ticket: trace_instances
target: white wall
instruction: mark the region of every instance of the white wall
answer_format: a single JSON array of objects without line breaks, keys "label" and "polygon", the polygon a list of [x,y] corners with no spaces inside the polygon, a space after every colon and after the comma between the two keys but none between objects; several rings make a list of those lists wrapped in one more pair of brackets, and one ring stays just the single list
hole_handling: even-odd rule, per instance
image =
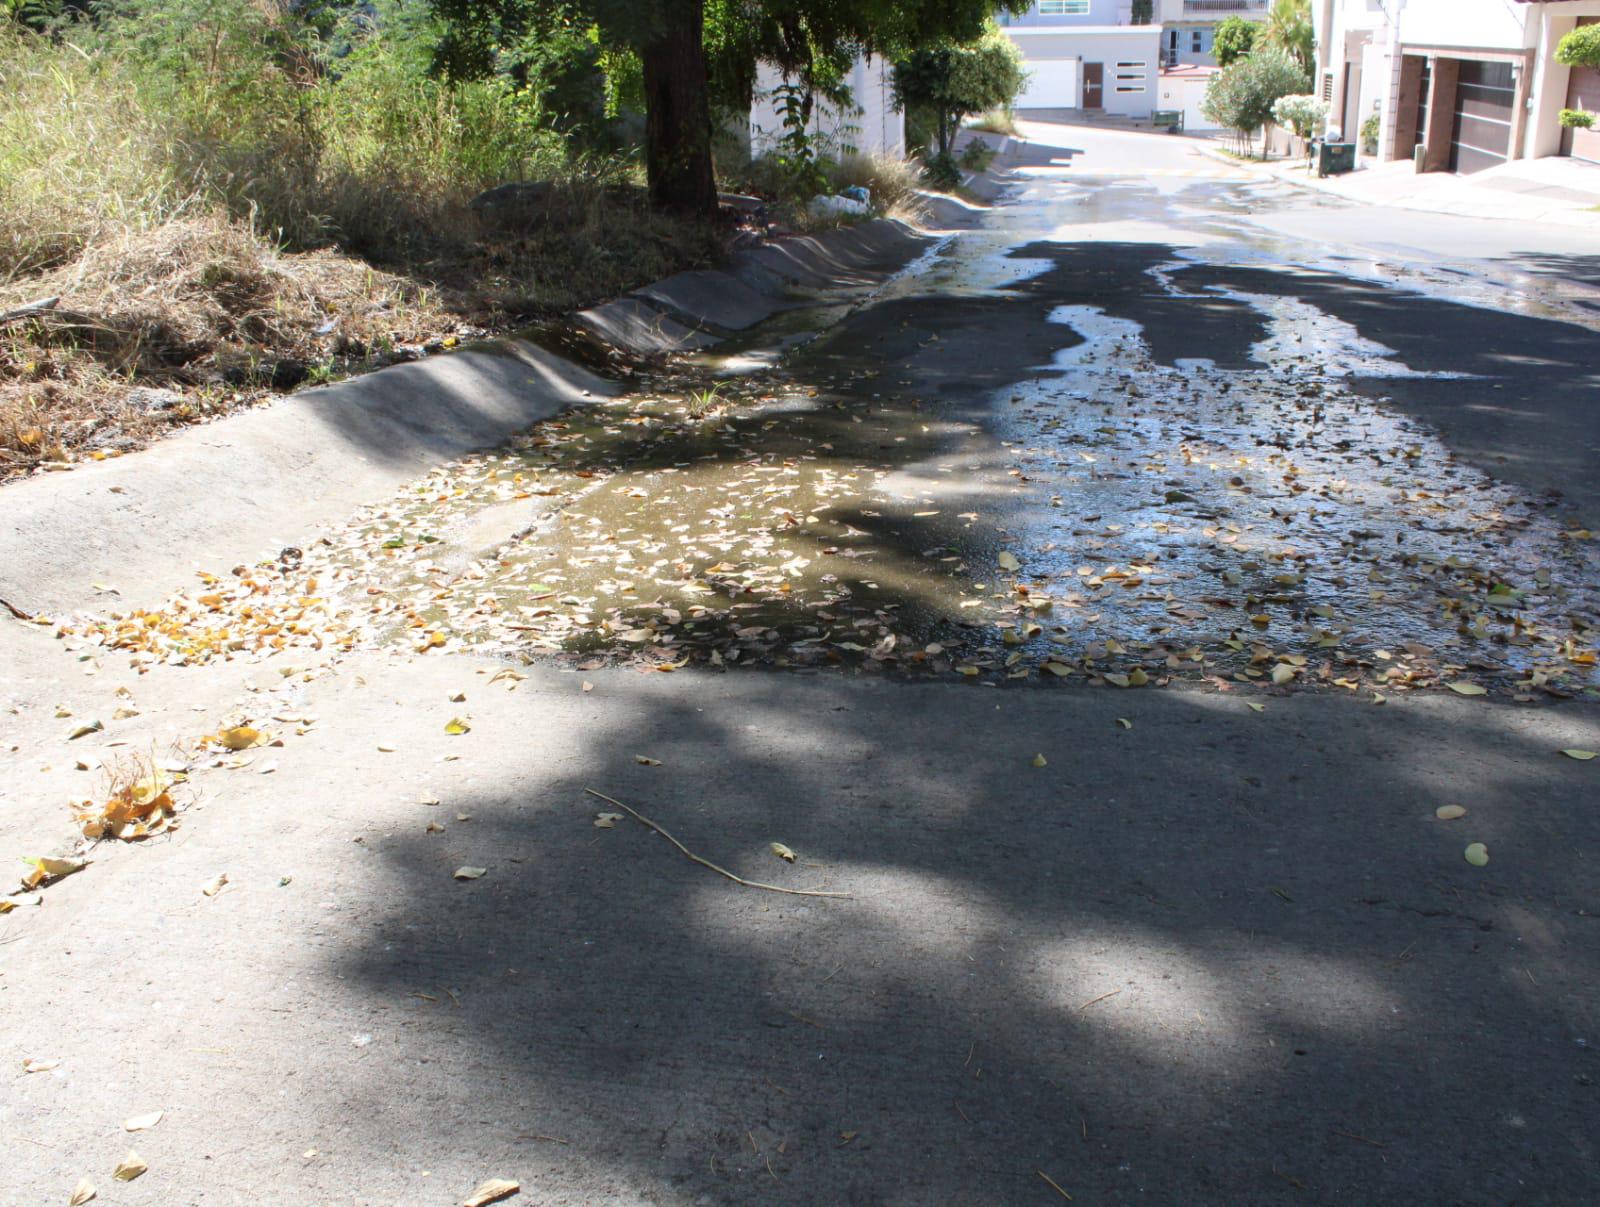
[{"label": "white wall", "polygon": [[[1112,26],[1020,34],[1008,29],[1023,56],[1026,66],[1036,61],[1060,62],[1069,60],[1104,63],[1103,111],[1109,114],[1146,118],[1158,105],[1158,75],[1160,56],[1159,26]],[[1143,64],[1140,68],[1118,69],[1122,61]],[[1137,75],[1137,79],[1118,81],[1118,74]],[[1137,90],[1128,92],[1117,92],[1119,85]]]},{"label": "white wall", "polygon": [[1164,76],[1160,77],[1157,108],[1164,110],[1181,110],[1184,114],[1184,128],[1188,131],[1219,129],[1216,124],[1204,116],[1201,109],[1209,82],[1213,77],[1209,75],[1187,76]]},{"label": "white wall", "polygon": [[[837,156],[850,148],[861,154],[905,155],[904,115],[893,106],[890,65],[881,55],[870,60],[858,58],[848,80],[855,105],[843,112],[818,100],[812,110],[811,133],[824,153]],[[783,133],[783,120],[774,93],[783,82],[782,74],[769,64],[759,65],[750,120],[750,142],[752,155],[759,156],[769,152]]]},{"label": "white wall", "polygon": [[1531,46],[1538,27],[1541,4],[1516,3],[1512,0],[1409,0],[1399,11],[1398,21],[1401,40],[1407,44],[1438,45],[1492,49],[1519,49]]}]

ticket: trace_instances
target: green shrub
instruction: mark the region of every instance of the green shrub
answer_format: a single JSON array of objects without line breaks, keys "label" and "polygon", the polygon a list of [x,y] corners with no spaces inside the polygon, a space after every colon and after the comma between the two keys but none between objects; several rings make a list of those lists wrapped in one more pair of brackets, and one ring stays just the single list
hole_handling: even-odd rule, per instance
[{"label": "green shrub", "polygon": [[1555,57],[1559,63],[1570,66],[1600,67],[1600,25],[1589,25],[1576,28],[1563,37],[1557,48]]},{"label": "green shrub", "polygon": [[1360,126],[1359,135],[1363,152],[1370,155],[1377,154],[1380,136],[1380,115],[1376,111],[1367,117]]},{"label": "green shrub", "polygon": [[1298,63],[1287,53],[1276,47],[1254,52],[1216,75],[1209,84],[1202,106],[1204,115],[1222,127],[1236,132],[1242,143],[1247,143],[1273,116],[1273,107],[1280,98],[1303,91],[1308,83],[1305,74]]},{"label": "green shrub", "polygon": [[983,139],[975,139],[963,149],[958,162],[965,171],[980,172],[985,171],[996,156],[996,151]]},{"label": "green shrub", "polygon": [[1574,129],[1589,129],[1593,127],[1595,120],[1595,113],[1583,110],[1564,109],[1560,111],[1559,120],[1562,127]]}]

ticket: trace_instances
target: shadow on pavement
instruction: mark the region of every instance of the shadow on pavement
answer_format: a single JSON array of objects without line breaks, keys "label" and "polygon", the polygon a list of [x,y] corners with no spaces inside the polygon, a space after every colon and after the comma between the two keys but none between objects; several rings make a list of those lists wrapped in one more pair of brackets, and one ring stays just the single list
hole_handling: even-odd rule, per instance
[{"label": "shadow on pavement", "polygon": [[[1036,1169],[1088,1202],[1585,1202],[1600,1194],[1593,1129],[1596,974],[1595,812],[1585,806],[1584,774],[1518,730],[1528,714],[1445,702],[1387,710],[1327,699],[1250,715],[1237,700],[1186,693],[1044,695],[749,675],[608,680],[629,702],[574,743],[539,748],[532,702],[505,726],[512,752],[478,799],[449,803],[475,816],[470,828],[397,837],[385,846],[399,907],[330,969],[401,1015],[399,1050],[366,1084],[333,1086],[359,1129],[446,1144],[467,1118],[515,1129],[501,1157],[539,1202],[907,1204],[1052,1201]],[[635,806],[700,854],[752,879],[851,893],[848,901],[783,896],[737,886],[690,862],[628,817],[600,830],[590,786]],[[1487,841],[1494,861],[1480,872],[1460,858],[1467,840]],[[450,881],[453,867],[483,861],[491,874],[467,886]],[[1469,822],[1434,821],[1436,803],[1468,802]],[[793,868],[767,853],[774,840],[799,853]]]}]

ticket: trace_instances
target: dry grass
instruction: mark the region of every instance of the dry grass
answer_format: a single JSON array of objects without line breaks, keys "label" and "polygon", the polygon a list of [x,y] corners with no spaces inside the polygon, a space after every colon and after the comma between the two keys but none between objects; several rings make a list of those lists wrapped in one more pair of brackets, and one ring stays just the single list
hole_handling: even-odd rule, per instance
[{"label": "dry grass", "polygon": [[485,232],[465,207],[423,246],[424,262],[386,270],[334,249],[285,253],[237,220],[216,213],[181,217],[150,230],[127,229],[95,241],[71,262],[0,287],[0,312],[40,298],[60,295],[55,310],[0,327],[0,478],[80,457],[118,455],[179,427],[233,410],[302,384],[316,384],[451,346],[462,339],[523,326],[714,259],[720,244],[714,232],[653,218],[631,194],[582,189],[552,200],[543,221],[508,233]]}]

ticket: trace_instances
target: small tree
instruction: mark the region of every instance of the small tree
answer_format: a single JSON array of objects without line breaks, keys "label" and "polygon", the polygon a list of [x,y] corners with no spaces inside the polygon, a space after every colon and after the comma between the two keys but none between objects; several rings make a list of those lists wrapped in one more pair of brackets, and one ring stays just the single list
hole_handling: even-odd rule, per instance
[{"label": "small tree", "polygon": [[1576,28],[1563,37],[1557,48],[1555,56],[1558,62],[1570,66],[1600,67],[1600,25],[1589,25]]},{"label": "small tree", "polygon": [[1279,98],[1304,91],[1308,82],[1298,63],[1286,53],[1275,47],[1255,52],[1213,77],[1202,105],[1204,115],[1221,126],[1236,132],[1243,148],[1248,148],[1257,132],[1272,119],[1274,106]]},{"label": "small tree", "polygon": [[1307,94],[1290,94],[1277,98],[1272,109],[1273,120],[1279,125],[1292,129],[1297,136],[1306,141],[1308,162],[1311,155],[1310,141],[1328,114],[1328,105],[1315,96]]},{"label": "small tree", "polygon": [[922,118],[933,131],[936,148],[928,164],[936,177],[950,161],[950,147],[962,119],[995,108],[1010,108],[1027,79],[1015,44],[991,25],[978,40],[968,43],[943,42],[911,53],[893,66],[893,87],[896,104]]},{"label": "small tree", "polygon": [[1257,23],[1238,16],[1230,16],[1219,22],[1215,29],[1213,44],[1213,53],[1218,66],[1225,68],[1249,55],[1255,44],[1259,28]]}]

